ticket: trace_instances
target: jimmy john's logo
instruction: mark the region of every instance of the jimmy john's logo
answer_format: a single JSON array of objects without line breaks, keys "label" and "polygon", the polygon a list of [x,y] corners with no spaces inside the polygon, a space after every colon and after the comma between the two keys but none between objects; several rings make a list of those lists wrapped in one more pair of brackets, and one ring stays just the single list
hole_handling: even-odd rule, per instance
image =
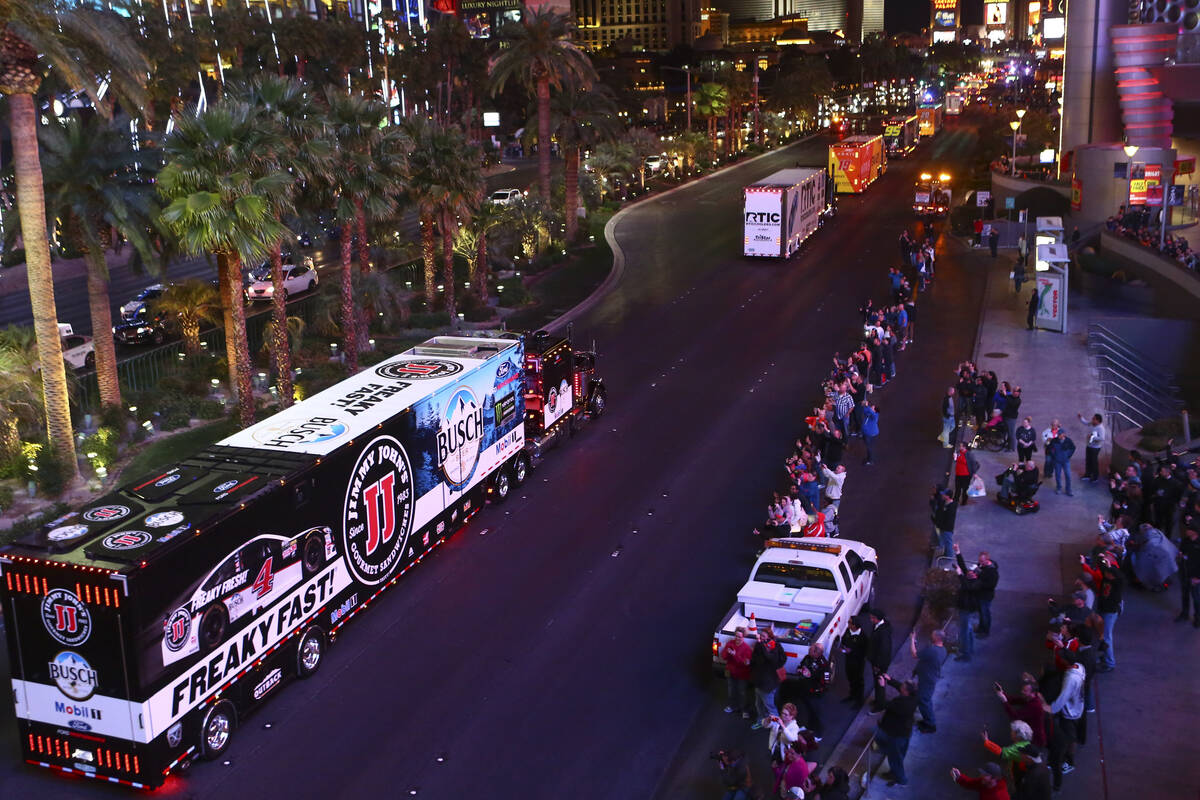
[{"label": "jimmy john's logo", "polygon": [[86,642],[90,635],[92,624],[89,611],[84,603],[73,593],[66,589],[56,588],[50,590],[44,597],[40,607],[43,623],[50,636],[60,643],[69,646],[77,646]]},{"label": "jimmy john's logo", "polygon": [[117,551],[134,550],[147,544],[154,538],[146,531],[131,530],[109,535],[102,540],[102,545],[107,549]]},{"label": "jimmy john's logo", "polygon": [[456,489],[468,483],[474,472],[478,461],[484,429],[483,410],[472,391],[465,386],[457,389],[451,397],[441,417],[437,437],[438,462],[447,482]]},{"label": "jimmy john's logo", "polygon": [[315,444],[338,438],[346,434],[348,430],[346,425],[334,418],[322,417],[311,417],[307,419],[295,419],[276,421],[257,426],[251,434],[253,440],[267,447],[285,449],[298,446]]},{"label": "jimmy john's logo", "polygon": [[414,507],[412,472],[407,455],[398,441],[390,436],[379,436],[362,450],[352,471],[345,498],[342,548],[351,571],[360,582],[369,585],[379,584],[391,575],[403,554],[412,527]]},{"label": "jimmy john's logo", "polygon": [[128,516],[132,511],[129,507],[122,505],[102,505],[84,512],[83,519],[93,522],[109,522],[121,519]]},{"label": "jimmy john's logo", "polygon": [[178,652],[187,643],[191,628],[191,615],[187,608],[179,608],[170,616],[164,626],[164,645],[170,652]]},{"label": "jimmy john's logo", "polygon": [[82,656],[71,651],[61,651],[49,663],[49,675],[61,692],[69,698],[78,701],[88,700],[95,692],[98,682],[97,673]]},{"label": "jimmy john's logo", "polygon": [[441,378],[450,376],[460,373],[464,367],[455,362],[431,358],[420,358],[403,360],[382,365],[376,368],[375,373],[386,378],[397,380],[419,380]]}]

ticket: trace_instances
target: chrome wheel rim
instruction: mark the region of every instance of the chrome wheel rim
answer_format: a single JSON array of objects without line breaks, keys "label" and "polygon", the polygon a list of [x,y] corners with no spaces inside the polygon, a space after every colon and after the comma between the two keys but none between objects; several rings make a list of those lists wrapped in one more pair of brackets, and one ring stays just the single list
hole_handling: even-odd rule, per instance
[{"label": "chrome wheel rim", "polygon": [[205,732],[205,742],[210,752],[220,752],[228,743],[230,736],[230,719],[223,713],[218,712],[210,716]]},{"label": "chrome wheel rim", "polygon": [[525,479],[527,471],[527,465],[523,457],[518,457],[515,467],[515,474],[517,482],[521,482]]},{"label": "chrome wheel rim", "polygon": [[496,487],[497,495],[502,499],[506,497],[509,492],[509,479],[507,474],[501,474],[497,480]]},{"label": "chrome wheel rim", "polygon": [[321,658],[321,644],[318,636],[314,635],[306,637],[301,647],[301,664],[306,671],[311,671],[315,669]]}]

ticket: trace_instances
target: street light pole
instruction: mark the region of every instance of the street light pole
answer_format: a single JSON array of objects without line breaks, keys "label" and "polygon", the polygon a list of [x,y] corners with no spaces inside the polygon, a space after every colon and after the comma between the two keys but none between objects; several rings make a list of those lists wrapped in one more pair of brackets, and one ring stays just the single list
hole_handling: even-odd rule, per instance
[{"label": "street light pole", "polygon": [[1017,132],[1020,126],[1019,120],[1017,121],[1011,121],[1009,124],[1012,131],[1013,142],[1012,147],[1012,162],[1010,168],[1010,176],[1015,177],[1016,152],[1017,136]]},{"label": "street light pole", "polygon": [[1132,204],[1132,176],[1133,158],[1138,150],[1138,146],[1126,144],[1123,148],[1125,155],[1130,159],[1127,165],[1127,194],[1125,206],[1127,210],[1131,210]]}]

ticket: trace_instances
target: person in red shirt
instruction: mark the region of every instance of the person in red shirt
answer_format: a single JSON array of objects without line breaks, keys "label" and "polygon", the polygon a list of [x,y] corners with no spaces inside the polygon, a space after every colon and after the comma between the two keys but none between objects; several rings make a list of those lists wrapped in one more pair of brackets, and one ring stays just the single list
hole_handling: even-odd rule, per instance
[{"label": "person in red shirt", "polygon": [[1041,748],[1045,748],[1048,742],[1046,727],[1045,701],[1038,690],[1037,684],[1031,680],[1023,680],[1019,696],[1006,693],[998,682],[994,686],[998,698],[1002,703],[1010,720],[1019,720],[1028,724],[1033,732],[1031,742]]},{"label": "person in red shirt", "polygon": [[962,787],[975,790],[981,800],[1010,800],[1007,786],[1003,778],[1003,772],[1001,767],[993,762],[988,762],[981,769],[979,777],[972,778],[962,774],[956,767],[951,769],[951,778]]},{"label": "person in red shirt", "polygon": [[744,719],[750,719],[750,706],[748,700],[748,688],[751,675],[749,666],[753,650],[752,646],[745,639],[746,627],[736,627],[734,638],[725,643],[719,654],[726,664],[729,703],[725,709],[726,713],[741,713]]}]

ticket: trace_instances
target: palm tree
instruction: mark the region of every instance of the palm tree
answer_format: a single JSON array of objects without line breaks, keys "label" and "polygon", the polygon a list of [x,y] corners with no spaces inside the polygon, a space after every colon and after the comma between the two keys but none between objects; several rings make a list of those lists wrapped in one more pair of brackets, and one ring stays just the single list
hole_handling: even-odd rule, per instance
[{"label": "palm tree", "polygon": [[367,221],[385,218],[393,214],[397,208],[396,196],[401,191],[402,155],[404,147],[395,132],[384,133],[382,126],[387,119],[387,108],[380,102],[329,87],[325,93],[327,133],[334,143],[334,179],[328,188],[334,202],[334,213],[341,226],[340,243],[343,328],[342,329],[347,371],[357,372],[359,350],[366,340],[366,321],[358,312],[353,293],[352,244],[355,228],[359,238],[359,265],[361,274],[369,271],[369,242],[367,238]]},{"label": "palm tree", "polygon": [[[234,87],[232,94],[250,105],[260,116],[262,124],[273,127],[281,150],[275,154],[275,162],[285,166],[303,182],[310,183],[329,180],[332,175],[332,149],[328,141],[321,136],[323,119],[307,86],[300,81],[284,79],[265,74],[243,86]],[[282,259],[283,239],[273,245],[270,254],[272,290],[272,321],[270,343],[281,407],[286,408],[292,404],[293,395],[291,358],[287,328],[286,292],[284,286]],[[280,196],[280,206],[275,209],[276,218],[280,219],[294,211],[294,193]]]},{"label": "palm tree", "polygon": [[42,384],[42,371],[39,365],[39,353],[35,334],[31,327],[10,326],[0,329],[0,432],[1,452],[6,456],[12,455],[11,450],[18,446],[20,433],[32,433],[45,425],[45,417]]},{"label": "palm tree", "polygon": [[[119,15],[96,6],[78,5],[67,0],[5,0],[0,9],[0,93],[8,98],[17,205],[25,243],[26,263],[43,385],[47,435],[69,483],[78,476],[66,375],[58,329],[48,238],[46,234],[44,198],[37,132],[39,113],[33,100],[48,69],[53,69],[60,84],[86,92],[99,114],[111,115],[113,96],[120,98],[130,108],[140,108],[148,66],[132,39],[121,34],[125,27]],[[100,96],[100,76],[104,76],[109,90],[103,101]]]},{"label": "palm tree", "polygon": [[[466,25],[456,16],[447,14],[442,16],[429,27],[427,34],[427,45],[426,58],[431,59],[434,64],[444,67],[444,72],[437,82],[439,92],[438,99],[434,106],[435,118],[440,120],[444,125],[452,116],[452,94],[455,78],[459,71],[458,65],[472,45],[472,39]],[[441,97],[444,86],[444,99]]]},{"label": "palm tree", "polygon": [[274,158],[279,149],[274,130],[260,124],[258,115],[245,103],[224,101],[197,116],[187,115],[175,118],[175,129],[163,144],[168,161],[158,177],[159,192],[169,203],[161,215],[189,254],[214,253],[227,282],[222,302],[228,305],[232,319],[233,379],[230,386],[238,397],[240,422],[244,427],[253,423],[255,410],[250,374],[251,364],[245,329],[245,307],[242,291],[242,262],[264,258],[288,230],[274,215],[296,180],[293,174],[278,168]]},{"label": "palm tree", "polygon": [[540,191],[543,198],[548,200],[550,196],[551,87],[561,88],[566,81],[588,87],[598,79],[590,60],[571,40],[575,25],[568,14],[558,13],[546,5],[535,10],[525,9],[520,22],[507,23],[501,30],[502,50],[491,66],[493,93],[501,92],[509,79],[515,79],[535,94],[538,114],[538,148]]},{"label": "palm tree", "polygon": [[639,176],[640,184],[645,189],[646,165],[646,159],[651,156],[660,154],[663,150],[663,143],[659,136],[645,128],[632,128],[624,135],[624,140],[632,149]]},{"label": "palm tree", "polygon": [[472,262],[472,281],[474,290],[481,301],[486,304],[489,298],[488,281],[488,234],[507,223],[504,207],[491,202],[484,192],[480,192],[472,205],[470,218],[467,224],[460,228],[455,248]]},{"label": "palm tree", "polygon": [[625,179],[633,172],[634,168],[632,146],[622,141],[609,141],[598,144],[590,158],[590,163],[594,172],[601,180],[601,197],[605,194],[605,186],[614,175]]},{"label": "palm tree", "polygon": [[121,405],[114,339],[106,333],[112,329],[106,254],[114,229],[126,237],[146,265],[154,261],[150,235],[159,211],[152,182],[159,167],[159,152],[144,143],[138,151],[133,149],[127,121],[109,122],[99,117],[84,118],[73,115],[67,118],[50,120],[38,133],[44,151],[43,166],[47,211],[50,220],[58,220],[62,238],[84,256],[87,269],[87,287],[94,340],[96,369],[101,405]]},{"label": "palm tree", "polygon": [[580,153],[602,141],[614,139],[620,130],[615,100],[605,85],[598,83],[590,88],[568,84],[553,97],[551,105],[552,116],[551,125],[564,156],[564,200],[565,236],[568,243],[575,241],[578,227]]},{"label": "palm tree", "polygon": [[725,114],[729,106],[728,91],[725,87],[717,83],[701,83],[694,96],[694,102],[698,115],[708,120],[708,135],[711,149],[714,153],[717,148],[717,119]]},{"label": "palm tree", "polygon": [[168,326],[182,335],[185,351],[194,356],[201,352],[200,332],[204,322],[217,322],[221,317],[222,301],[217,289],[209,283],[199,280],[188,280],[171,286],[152,302],[151,313],[165,313]]}]

